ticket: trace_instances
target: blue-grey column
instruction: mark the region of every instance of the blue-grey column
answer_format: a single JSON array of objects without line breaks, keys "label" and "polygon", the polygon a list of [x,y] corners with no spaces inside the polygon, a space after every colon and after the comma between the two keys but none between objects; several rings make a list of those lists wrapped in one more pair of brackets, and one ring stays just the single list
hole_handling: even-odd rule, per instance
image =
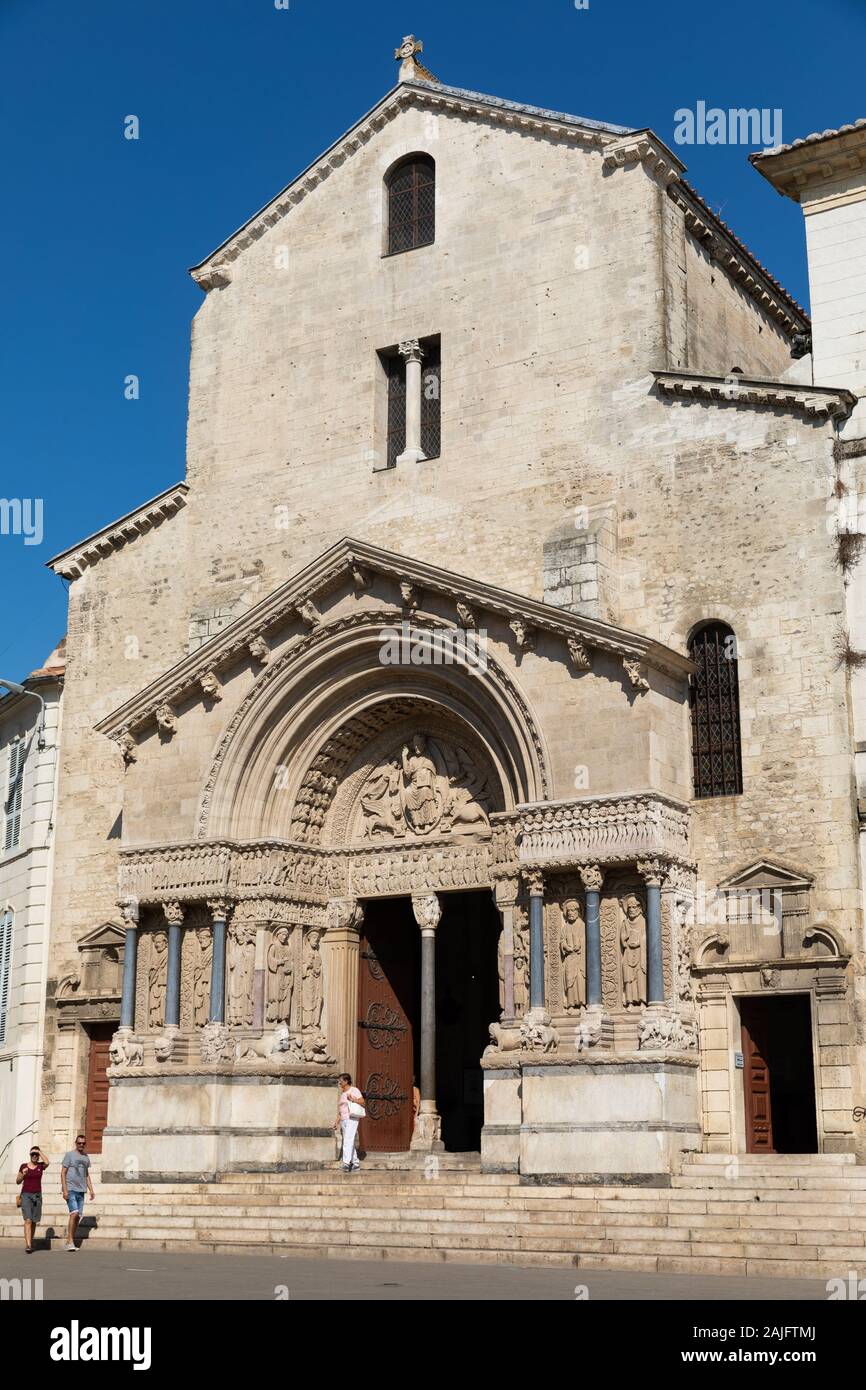
[{"label": "blue-grey column", "polygon": [[647,1004],[664,1003],[663,949],[662,945],[660,888],[665,875],[664,867],[656,861],[638,863],[638,869],[646,882],[647,905]]},{"label": "blue-grey column", "polygon": [[138,919],[138,904],[134,902],[122,902],[120,906],[125,923],[124,963],[122,989],[120,1028],[133,1029],[135,1025]]},{"label": "blue-grey column", "polygon": [[180,1020],[180,988],[183,906],[175,901],[163,904],[163,910],[168,926],[168,953],[166,986],[165,1027],[178,1027]]},{"label": "blue-grey column", "polygon": [[421,1023],[419,1088],[420,1101],[410,1146],[415,1149],[441,1148],[441,1120],[436,1107],[436,989],[435,985],[436,929],[441,918],[441,905],[437,894],[412,895],[413,913],[421,931]]},{"label": "blue-grey column", "polygon": [[530,896],[529,911],[530,937],[530,1009],[545,1009],[544,954],[543,905],[543,875],[539,872],[532,872],[527,875]]},{"label": "blue-grey column", "polygon": [[580,872],[585,890],[586,968],[587,1000],[588,1007],[602,1004],[601,967],[600,911],[600,894],[603,878],[602,872],[597,865],[581,867]]},{"label": "blue-grey column", "polygon": [[227,920],[229,908],[226,900],[218,900],[208,903],[213,917],[213,942],[209,1021],[216,1023],[225,1023],[225,988]]}]

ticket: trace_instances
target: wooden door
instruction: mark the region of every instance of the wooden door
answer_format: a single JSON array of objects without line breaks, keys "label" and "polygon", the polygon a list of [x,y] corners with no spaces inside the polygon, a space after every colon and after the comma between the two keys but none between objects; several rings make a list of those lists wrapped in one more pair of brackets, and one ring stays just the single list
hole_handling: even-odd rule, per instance
[{"label": "wooden door", "polygon": [[106,1073],[109,1062],[109,1047],[116,1025],[97,1025],[90,1030],[89,1064],[88,1068],[85,1131],[87,1153],[100,1154],[102,1147],[102,1134],[107,1122],[109,1082]]},{"label": "wooden door", "polygon": [[413,1125],[414,1038],[413,1021],[417,988],[416,959],[420,936],[407,901],[400,899],[391,903],[373,904],[368,912],[360,947],[358,1017],[358,1084],[366,1099],[367,1118],[359,1126],[360,1151],[397,1152],[409,1149]]},{"label": "wooden door", "polygon": [[770,1021],[768,1013],[759,1001],[743,1000],[741,1005],[742,1041],[744,1064],[744,1085],[747,1153],[774,1153],[771,1098],[770,1047]]}]

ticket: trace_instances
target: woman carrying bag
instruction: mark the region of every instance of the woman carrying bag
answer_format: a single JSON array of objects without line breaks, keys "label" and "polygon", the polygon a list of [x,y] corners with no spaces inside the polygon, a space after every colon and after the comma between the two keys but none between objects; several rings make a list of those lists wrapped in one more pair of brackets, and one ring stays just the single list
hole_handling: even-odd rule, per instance
[{"label": "woman carrying bag", "polygon": [[25,1251],[29,1254],[33,1252],[33,1241],[37,1224],[41,1221],[42,1207],[42,1176],[48,1165],[48,1161],[38,1146],[33,1146],[30,1151],[29,1161],[20,1165],[16,1178],[16,1183],[22,1186],[17,1198],[17,1204],[21,1209],[24,1222]]},{"label": "woman carrying bag", "polygon": [[334,1128],[342,1133],[342,1166],[345,1173],[359,1172],[360,1166],[357,1151],[357,1133],[360,1120],[365,1117],[364,1098],[361,1092],[353,1086],[350,1074],[344,1073],[339,1076],[340,1095],[338,1101],[338,1111]]}]

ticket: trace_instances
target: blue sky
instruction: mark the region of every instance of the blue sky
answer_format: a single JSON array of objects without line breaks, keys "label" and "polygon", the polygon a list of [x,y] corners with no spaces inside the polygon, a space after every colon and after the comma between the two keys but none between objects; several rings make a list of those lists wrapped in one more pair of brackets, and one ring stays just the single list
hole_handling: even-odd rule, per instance
[{"label": "blue sky", "polygon": [[[678,109],[697,106],[780,108],[784,141],[863,116],[865,0],[730,0],[711,6],[688,0],[592,0],[580,11],[572,0],[352,4],[297,0],[278,10],[273,0],[144,0],[139,5],[112,0],[0,0],[0,127],[3,131],[4,260],[0,395],[2,414],[0,498],[43,498],[43,543],[25,546],[22,536],[0,535],[4,600],[0,614],[0,675],[17,679],[39,663],[65,629],[65,588],[43,561],[183,477],[189,325],[202,296],[186,272],[332,142],[395,83],[394,48],[409,31],[424,38],[427,65],[446,83],[634,127],[650,126],[672,144]],[[676,147],[688,166],[687,177],[802,304],[808,300],[801,213],[752,171],[743,146]],[[132,372],[141,378],[140,400],[124,400],[123,379]],[[140,117],[140,140],[123,139],[123,120],[130,113]]]}]

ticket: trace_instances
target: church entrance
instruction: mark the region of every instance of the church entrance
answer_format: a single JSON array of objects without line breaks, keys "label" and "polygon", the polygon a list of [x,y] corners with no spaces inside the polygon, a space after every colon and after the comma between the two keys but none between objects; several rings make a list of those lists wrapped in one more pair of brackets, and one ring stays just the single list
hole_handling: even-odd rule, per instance
[{"label": "church entrance", "polygon": [[818,1152],[810,1001],[808,995],[793,995],[785,997],[740,999],[744,1072],[744,1088],[747,1153],[805,1154]]},{"label": "church entrance", "polygon": [[[357,1081],[368,1100],[367,1117],[360,1126],[359,1147],[369,1152],[397,1152],[409,1150],[413,1125],[413,1090],[420,1072],[421,970],[421,935],[408,898],[377,899],[366,903],[359,960]],[[479,1150],[483,1110],[481,1055],[489,1039],[489,1024],[499,1016],[497,953],[499,918],[489,891],[441,894],[442,916],[436,931],[436,1103],[442,1122],[442,1138],[446,1151],[466,1152]]]}]

